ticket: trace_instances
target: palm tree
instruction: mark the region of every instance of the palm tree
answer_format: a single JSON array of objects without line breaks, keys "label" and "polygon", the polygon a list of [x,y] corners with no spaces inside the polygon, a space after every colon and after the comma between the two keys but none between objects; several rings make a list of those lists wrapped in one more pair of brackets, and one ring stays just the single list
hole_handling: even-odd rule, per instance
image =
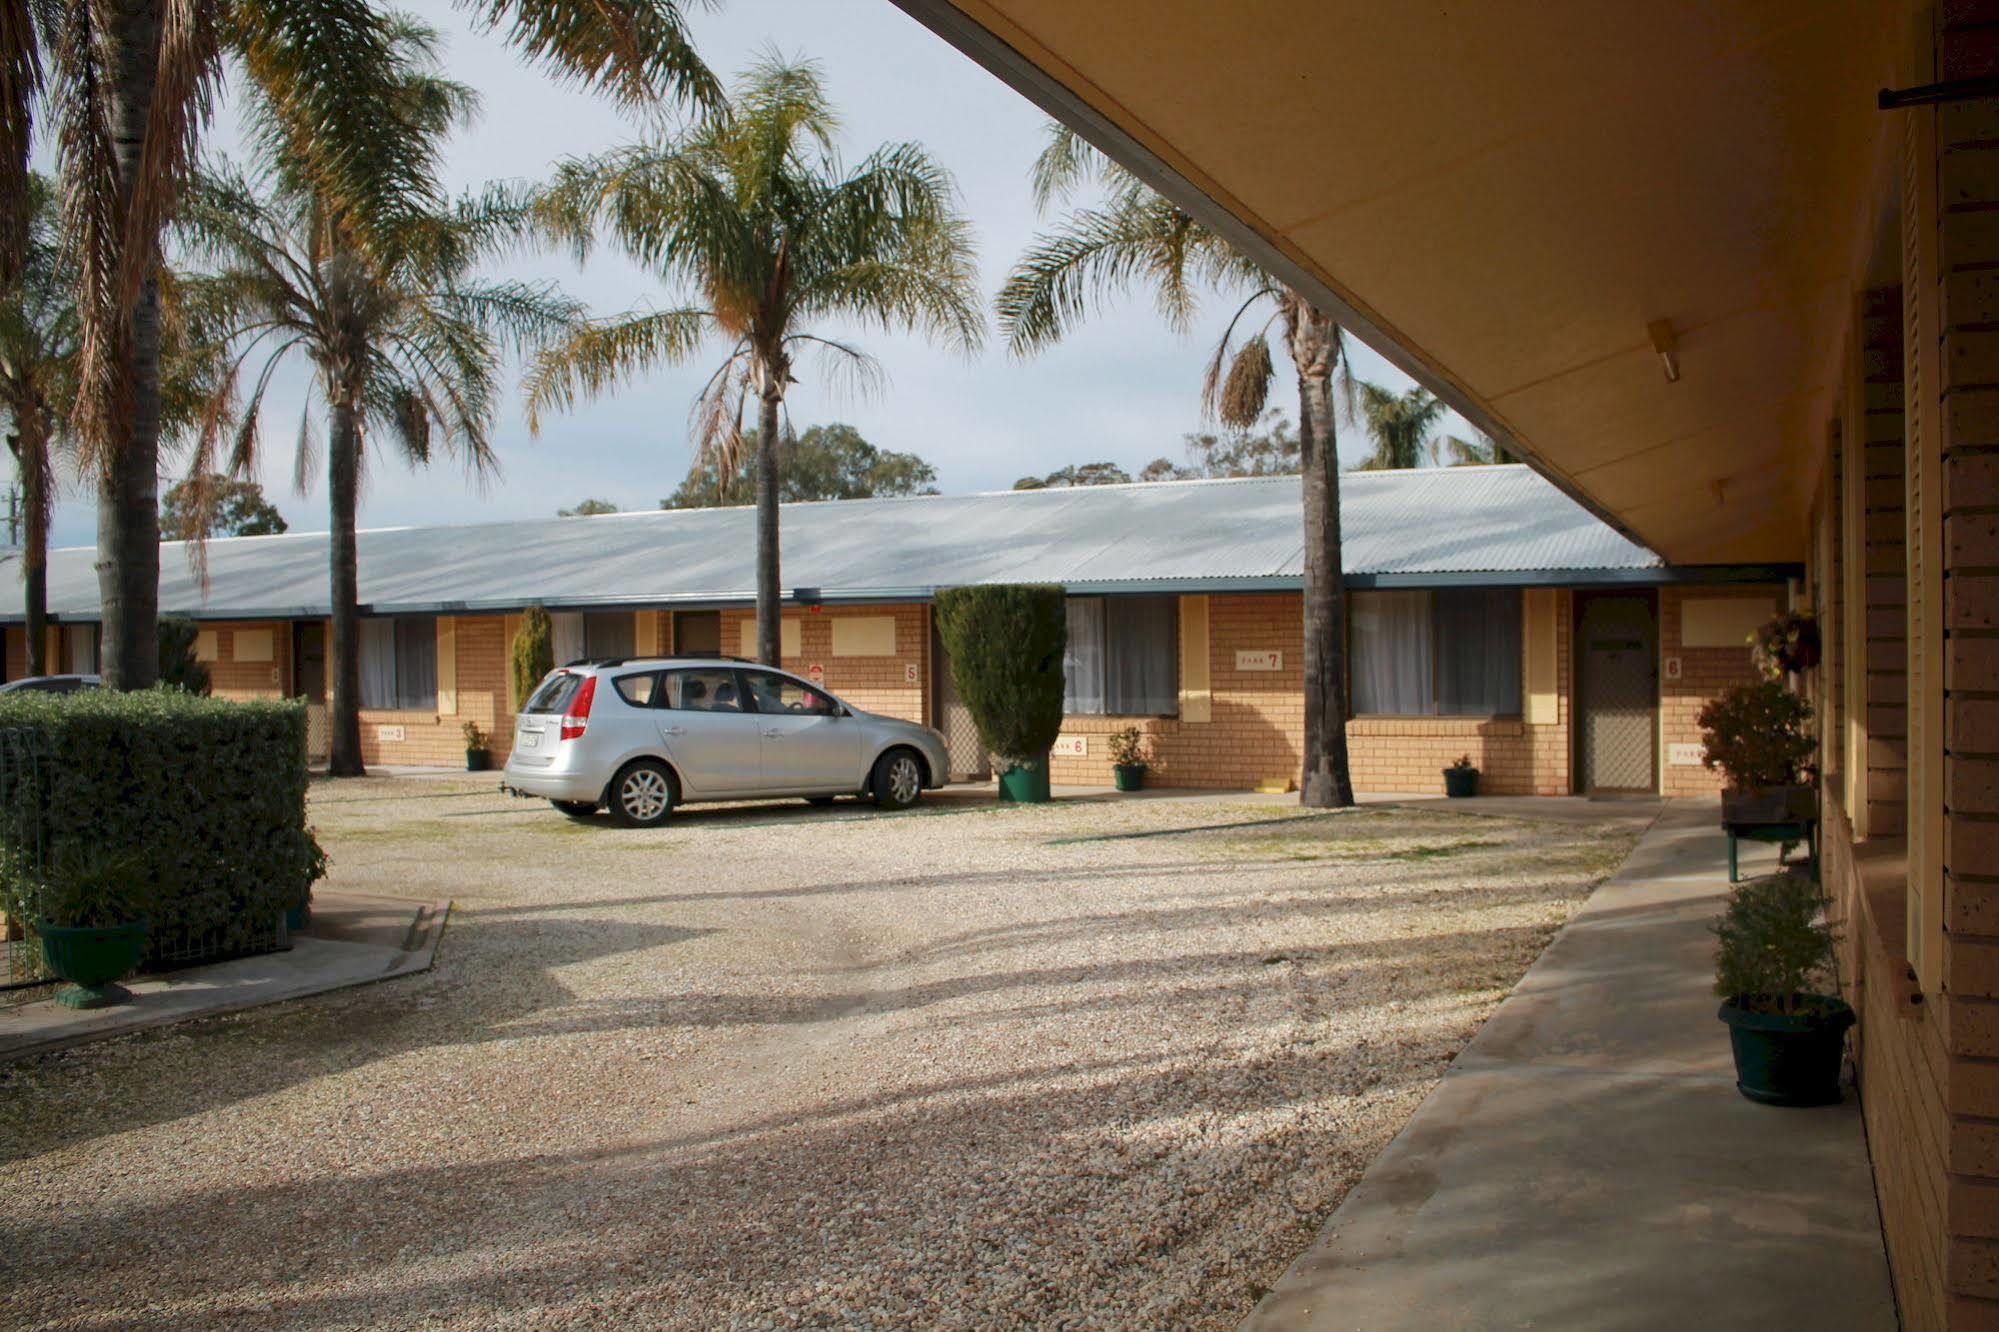
[{"label": "palm tree", "polygon": [[1425,457],[1435,458],[1439,442],[1433,437],[1448,408],[1420,385],[1399,394],[1367,381],[1358,384],[1358,414],[1373,443],[1373,453],[1358,466],[1360,470],[1412,469],[1421,466]]},{"label": "palm tree", "polygon": [[[260,183],[225,167],[203,176],[187,194],[184,229],[189,248],[214,267],[186,280],[188,301],[231,347],[230,363],[207,404],[192,476],[210,476],[221,437],[234,431],[229,468],[240,475],[254,471],[259,456],[261,407],[273,373],[296,350],[311,366],[313,390],[327,409],[327,471],[330,502],[332,723],[329,771],[336,776],[361,775],[356,509],[371,438],[385,437],[410,464],[427,464],[438,450],[458,455],[476,477],[494,469],[489,432],[499,396],[499,359],[504,341],[523,347],[564,330],[581,317],[579,309],[542,286],[477,280],[469,274],[488,224],[475,208],[422,213],[400,198],[373,215],[320,193],[300,163],[275,148]],[[434,73],[434,33],[405,21],[398,32],[388,73],[402,81],[402,94],[373,132],[405,137],[433,155],[448,131],[471,112],[472,93]],[[294,464],[301,487],[316,462],[312,431],[302,421]],[[253,123],[266,123],[268,93],[259,86],[248,101]],[[244,369],[253,366],[247,395],[237,402]]]},{"label": "palm tree", "polygon": [[1519,462],[1518,457],[1483,432],[1475,432],[1470,440],[1452,435],[1443,436],[1437,443],[1435,450],[1438,462],[1449,460],[1447,465],[1456,466],[1504,464]]},{"label": "palm tree", "polygon": [[[269,127],[322,193],[332,198],[423,201],[436,188],[422,161],[373,132],[381,99],[395,95],[385,76],[392,23],[366,0],[0,0],[0,288],[15,280],[30,228],[27,182],[36,111],[53,114],[65,242],[76,256],[79,345],[75,421],[81,455],[97,477],[104,672],[113,687],[143,688],[157,675],[158,542],[156,491],[159,436],[161,240],[191,174],[226,52],[271,93]],[[714,80],[692,50],[677,0],[457,0],[484,28],[500,30],[529,58],[569,80],[606,89],[623,102],[640,106],[666,97],[705,107],[717,98]]]},{"label": "palm tree", "polygon": [[[1268,336],[1280,332],[1298,380],[1304,531],[1304,640],[1305,734],[1301,803],[1318,808],[1353,804],[1345,735],[1345,605],[1341,570],[1335,380],[1350,398],[1351,378],[1342,331],[1302,293],[1274,281],[1223,240],[1061,125],[1052,125],[1031,177],[1037,207],[1071,199],[1087,184],[1102,187],[1096,206],[1074,208],[1056,229],[1038,238],[1016,264],[997,298],[1001,330],[1015,354],[1032,354],[1054,343],[1092,309],[1140,284],[1150,284],[1161,313],[1176,330],[1191,327],[1201,290],[1218,288],[1243,298],[1218,341],[1203,384],[1203,408],[1231,429],[1249,430],[1265,412],[1274,371]],[[1258,309],[1265,315],[1254,333],[1237,341],[1244,319]]]},{"label": "palm tree", "polygon": [[[62,242],[60,208],[50,179],[36,172],[28,177],[28,228],[10,286],[0,288],[0,417],[6,421],[8,446],[15,459],[24,514],[22,562],[29,674],[46,671],[46,561],[49,527],[58,479],[58,456],[74,463],[79,447],[73,416],[81,343],[76,264]],[[196,331],[189,327],[175,274],[163,269],[160,279],[163,358],[159,399],[163,435],[172,439],[193,424],[199,402],[212,383],[218,358],[211,349],[196,345]]]},{"label": "palm tree", "polygon": [[74,442],[66,407],[73,399],[78,342],[74,268],[61,249],[55,198],[46,176],[31,174],[28,179],[28,226],[11,283],[0,296],[0,414],[6,418],[8,447],[15,457],[24,522],[22,559],[27,641],[27,674],[46,674],[46,566],[49,526],[54,496],[54,450]]},{"label": "palm tree", "polygon": [[[983,339],[973,251],[950,175],[914,143],[883,145],[846,171],[833,148],[838,123],[815,65],[765,57],[742,74],[726,106],[675,142],[649,142],[564,164],[533,206],[540,228],[586,252],[600,223],[626,255],[699,294],[699,304],[636,312],[587,327],[541,355],[528,378],[528,410],[531,429],[546,415],[655,367],[687,360],[713,337],[727,349],[693,407],[691,429],[697,466],[713,466],[725,485],[755,449],[758,654],[767,663],[779,661],[779,441],[781,412],[800,354],[816,350],[830,373],[844,373],[865,385],[879,377],[877,363],[848,341],[814,330],[823,319],[922,331],[969,352]],[[744,432],[743,413],[752,395],[758,412],[754,435]]]}]

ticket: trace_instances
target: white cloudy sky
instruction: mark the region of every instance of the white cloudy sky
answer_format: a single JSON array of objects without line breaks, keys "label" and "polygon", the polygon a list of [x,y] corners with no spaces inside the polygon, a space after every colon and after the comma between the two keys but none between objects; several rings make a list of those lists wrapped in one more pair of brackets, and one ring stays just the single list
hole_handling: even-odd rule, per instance
[{"label": "white cloudy sky", "polygon": [[[1134,471],[1155,456],[1181,457],[1183,435],[1198,428],[1197,383],[1215,323],[1185,339],[1163,327],[1142,295],[1109,311],[1052,352],[1022,363],[992,344],[974,360],[932,349],[916,338],[858,334],[889,372],[888,390],[869,401],[829,390],[802,368],[788,407],[797,428],[836,419],[852,422],[877,446],[919,453],[934,464],[946,492],[1007,488],[1019,476],[1095,459],[1114,459]],[[1039,225],[1024,183],[1044,122],[1038,110],[884,0],[724,0],[718,9],[693,15],[699,47],[712,67],[727,75],[766,47],[818,59],[842,114],[849,158],[889,140],[918,139],[953,170],[977,230],[984,288],[990,294]],[[386,458],[372,468],[360,515],[363,527],[543,516],[589,495],[627,508],[649,508],[676,486],[689,465],[686,409],[710,367],[698,362],[645,379],[529,435],[514,398],[496,428],[502,474],[481,493],[448,463],[420,473]],[[564,155],[591,152],[629,140],[637,129],[604,102],[557,86],[524,65],[496,38],[471,32],[455,9],[439,0],[413,0],[407,5],[447,33],[450,73],[480,90],[484,113],[454,144],[446,164],[454,190],[498,178],[537,178]],[[679,295],[607,251],[580,268],[563,255],[515,262],[515,275],[552,279],[602,312],[675,301]],[[325,528],[323,485],[300,495],[290,486],[292,433],[305,405],[302,374],[280,385],[267,411],[265,487],[297,531]],[[95,519],[85,495],[70,493],[58,506],[56,544],[88,544]],[[1363,376],[1399,388],[1408,380],[1363,348],[1355,363]],[[235,142],[235,117],[224,108],[211,139],[225,150]],[[1361,451],[1349,432],[1342,452],[1351,459]],[[1288,376],[1276,401],[1290,402]]]}]

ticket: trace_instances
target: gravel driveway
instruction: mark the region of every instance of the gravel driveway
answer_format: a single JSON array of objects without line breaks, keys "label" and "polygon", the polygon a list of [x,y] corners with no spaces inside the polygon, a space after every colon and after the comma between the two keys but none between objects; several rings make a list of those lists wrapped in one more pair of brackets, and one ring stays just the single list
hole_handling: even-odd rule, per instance
[{"label": "gravel driveway", "polygon": [[417,977],[142,1035],[0,1069],[0,1284],[11,1326],[626,1326],[1231,1327],[1296,1254],[1589,887],[1623,859],[1639,827],[1377,810],[1308,817],[1283,798],[1223,796],[921,809],[905,816],[792,804],[686,811],[657,833],[581,825],[461,782],[373,780],[316,787],[313,807],[339,888],[455,899],[434,970]]}]

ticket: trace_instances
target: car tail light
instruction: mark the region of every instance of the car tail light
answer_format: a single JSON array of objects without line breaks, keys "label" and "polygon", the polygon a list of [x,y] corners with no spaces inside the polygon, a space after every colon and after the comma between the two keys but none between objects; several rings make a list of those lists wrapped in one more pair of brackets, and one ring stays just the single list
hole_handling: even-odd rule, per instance
[{"label": "car tail light", "polygon": [[561,718],[559,733],[560,740],[578,739],[585,733],[594,698],[596,676],[585,677]]}]

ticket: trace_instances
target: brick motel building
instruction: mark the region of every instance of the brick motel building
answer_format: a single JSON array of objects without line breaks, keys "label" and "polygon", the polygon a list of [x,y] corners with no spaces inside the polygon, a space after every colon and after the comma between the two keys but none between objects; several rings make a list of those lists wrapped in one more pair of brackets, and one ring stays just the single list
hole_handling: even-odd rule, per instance
[{"label": "brick motel building", "polygon": [[[1069,590],[1068,714],[1052,767],[1056,783],[1108,783],[1108,733],[1133,724],[1148,734],[1158,785],[1216,788],[1295,782],[1302,763],[1301,517],[1295,476],[785,505],[783,663],[859,707],[934,725],[948,736],[956,779],[991,775],[955,689],[929,609],[936,588],[988,582],[1052,582]],[[1468,753],[1488,794],[1709,793],[1718,779],[1701,765],[1695,716],[1704,700],[1752,675],[1746,635],[1790,602],[1785,566],[1668,567],[1522,465],[1351,474],[1343,479],[1354,783],[1363,791],[1440,792],[1443,768]],[[361,533],[363,755],[370,764],[459,764],[463,722],[477,723],[502,760],[512,739],[508,649],[527,605],[552,613],[557,660],[673,653],[753,656],[753,510],[739,507]],[[177,545],[163,551],[162,611],[199,622],[198,649],[220,697],[305,697],[323,745],[328,639],[324,533],[211,541],[205,594]],[[95,669],[94,551],[70,549],[50,557],[51,669]],[[5,626],[8,678],[26,668],[19,615]]]}]

